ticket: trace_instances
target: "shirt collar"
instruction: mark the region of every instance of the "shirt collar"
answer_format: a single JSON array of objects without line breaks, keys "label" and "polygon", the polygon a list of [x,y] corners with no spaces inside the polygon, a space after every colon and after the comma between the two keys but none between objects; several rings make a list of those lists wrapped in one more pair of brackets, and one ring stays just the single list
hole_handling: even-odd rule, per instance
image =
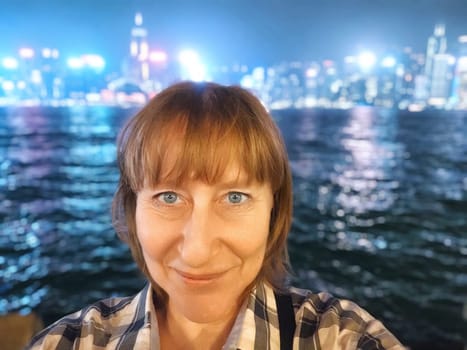
[{"label": "shirt collar", "polygon": [[[273,288],[264,283],[260,283],[254,288],[245,302],[240,309],[232,329],[222,350],[272,349],[276,349],[280,348],[279,324],[276,304]],[[149,311],[151,327],[150,333],[151,349],[160,350],[158,323],[155,308],[153,302],[153,292],[149,283],[142,292],[142,297],[139,302],[144,302],[144,308]]]},{"label": "shirt collar", "polygon": [[280,348],[280,339],[276,304],[273,288],[266,284],[260,283],[256,287],[249,295],[245,308],[243,308],[237,317],[235,324],[229,337],[238,332],[236,344],[229,345],[229,350],[234,349],[276,349]]},{"label": "shirt collar", "polygon": [[159,331],[156,310],[154,304],[156,302],[156,298],[154,296],[154,292],[149,282],[145,288],[145,296],[144,300],[145,304],[145,310],[148,310],[150,315],[150,345],[151,343],[150,349],[155,350],[160,350]]}]

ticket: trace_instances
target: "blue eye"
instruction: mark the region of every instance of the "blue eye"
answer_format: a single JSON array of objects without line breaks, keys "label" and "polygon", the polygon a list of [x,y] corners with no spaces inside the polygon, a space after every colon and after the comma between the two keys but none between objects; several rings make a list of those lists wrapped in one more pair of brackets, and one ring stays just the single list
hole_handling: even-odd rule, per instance
[{"label": "blue eye", "polygon": [[172,204],[176,203],[178,199],[178,195],[174,192],[164,192],[158,196],[164,203],[168,204]]},{"label": "blue eye", "polygon": [[228,201],[233,204],[239,204],[243,202],[246,198],[246,195],[242,193],[238,192],[230,192],[228,195]]}]

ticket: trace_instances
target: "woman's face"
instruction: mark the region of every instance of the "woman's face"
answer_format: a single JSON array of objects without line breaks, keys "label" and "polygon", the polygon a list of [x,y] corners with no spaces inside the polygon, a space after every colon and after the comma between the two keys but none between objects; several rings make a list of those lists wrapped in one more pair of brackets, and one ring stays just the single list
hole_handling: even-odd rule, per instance
[{"label": "woman's face", "polygon": [[190,180],[177,186],[170,182],[160,183],[153,188],[145,187],[137,194],[136,220],[137,234],[148,270],[152,278],[169,295],[168,306],[169,313],[181,315],[194,322],[213,322],[235,316],[242,301],[241,298],[245,290],[257,276],[262,266],[267,244],[271,211],[273,204],[273,197],[270,185],[266,183],[248,182],[246,174],[240,171],[238,167],[233,166],[228,169],[217,183],[210,185],[197,180]]}]

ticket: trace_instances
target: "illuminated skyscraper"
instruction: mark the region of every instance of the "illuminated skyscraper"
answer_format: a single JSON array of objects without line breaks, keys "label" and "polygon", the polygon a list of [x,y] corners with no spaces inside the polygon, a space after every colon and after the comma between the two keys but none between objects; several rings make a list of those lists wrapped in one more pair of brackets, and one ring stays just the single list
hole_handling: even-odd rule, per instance
[{"label": "illuminated skyscraper", "polygon": [[142,27],[143,23],[143,19],[142,14],[138,12],[135,14],[134,21],[134,26],[131,31],[130,56],[139,59],[146,59],[148,56],[147,31],[144,27]]},{"label": "illuminated skyscraper", "polygon": [[446,103],[450,95],[451,90],[453,57],[446,53],[447,49],[447,42],[445,34],[445,26],[442,24],[437,24],[434,29],[434,33],[428,40],[425,67],[425,73],[427,85],[428,97],[428,103],[434,105],[441,106]]},{"label": "illuminated skyscraper", "polygon": [[[423,74],[424,74],[425,55],[421,53],[415,53],[411,47],[405,47],[399,58],[403,66],[403,74],[398,81],[398,85],[396,89],[402,107],[406,104],[414,101],[420,102],[424,102],[427,100],[426,83],[425,84],[426,78]],[[418,85],[415,83],[418,82]]]},{"label": "illuminated skyscraper", "polygon": [[439,54],[434,56],[433,69],[431,79],[430,98],[429,103],[433,105],[442,106],[447,102],[450,97],[451,93],[451,89],[453,77],[453,71],[455,59],[452,55],[446,54]]},{"label": "illuminated skyscraper", "polygon": [[139,12],[135,14],[134,21],[134,25],[131,31],[130,54],[130,66],[131,76],[137,80],[147,80],[149,76],[149,65],[148,61],[149,57],[149,46],[147,40],[147,30],[143,26],[143,15]]},{"label": "illuminated skyscraper", "polygon": [[456,83],[454,92],[457,98],[458,108],[467,108],[467,35],[463,35],[458,38],[459,48],[459,53],[457,63],[455,78]]},{"label": "illuminated skyscraper", "polygon": [[42,85],[41,98],[45,99],[58,98],[62,95],[63,91],[61,92],[63,83],[60,71],[60,60],[59,62],[60,53],[58,49],[52,48],[42,48],[40,56],[40,64],[39,69],[32,72],[34,75],[31,79],[38,81],[38,85]]},{"label": "illuminated skyscraper", "polygon": [[426,58],[425,69],[425,73],[428,78],[431,78],[432,72],[433,72],[434,60],[435,55],[440,54],[445,54],[447,49],[447,43],[445,35],[445,28],[444,24],[436,24],[433,35],[429,37],[427,45]]}]

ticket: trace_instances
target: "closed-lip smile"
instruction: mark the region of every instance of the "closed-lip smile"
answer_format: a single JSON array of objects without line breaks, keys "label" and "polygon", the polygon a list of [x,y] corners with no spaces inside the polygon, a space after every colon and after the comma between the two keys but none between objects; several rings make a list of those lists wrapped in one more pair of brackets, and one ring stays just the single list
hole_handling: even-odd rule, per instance
[{"label": "closed-lip smile", "polygon": [[186,282],[201,283],[207,283],[212,281],[220,277],[224,274],[224,272],[214,273],[190,273],[186,272],[176,269],[174,269],[177,274],[183,278]]}]

